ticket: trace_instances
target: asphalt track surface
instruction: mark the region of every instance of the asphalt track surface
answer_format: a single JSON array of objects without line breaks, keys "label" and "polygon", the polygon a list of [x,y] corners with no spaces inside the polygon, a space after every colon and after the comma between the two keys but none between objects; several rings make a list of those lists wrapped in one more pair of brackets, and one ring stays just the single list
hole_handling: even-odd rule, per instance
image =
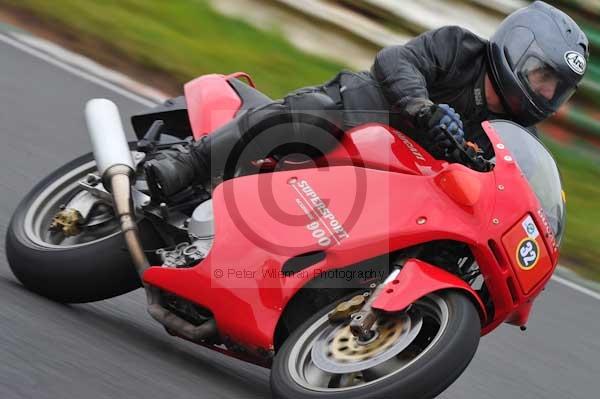
[{"label": "asphalt track surface", "polygon": [[[147,315],[141,291],[97,303],[67,306],[55,303],[25,290],[11,274],[1,245],[0,250],[0,399],[113,398],[270,398],[267,370],[240,362],[169,336]],[[537,302],[526,333],[512,326],[503,326],[482,340],[476,357],[462,377],[440,397],[447,399],[497,399],[504,398],[539,399],[596,398],[600,396],[600,300],[553,281]],[[0,238],[3,242],[9,219],[18,202],[35,183],[49,172],[90,149],[83,118],[83,104],[92,97],[106,97],[117,103],[125,118],[145,108],[141,104],[68,72],[0,41]]]}]

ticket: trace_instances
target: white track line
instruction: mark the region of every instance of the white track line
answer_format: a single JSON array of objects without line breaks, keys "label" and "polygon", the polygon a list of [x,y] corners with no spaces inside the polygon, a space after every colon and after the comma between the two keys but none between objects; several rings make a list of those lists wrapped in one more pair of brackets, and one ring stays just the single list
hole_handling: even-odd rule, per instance
[{"label": "white track line", "polygon": [[556,275],[552,276],[552,280],[563,285],[595,299],[600,300],[600,293],[599,293],[588,288],[582,286],[572,281]]},{"label": "white track line", "polygon": [[117,85],[109,81],[61,60],[44,52],[11,37],[3,33],[0,33],[0,41],[5,43],[24,52],[66,71],[83,79],[98,85],[114,92],[138,103],[148,107],[152,107],[157,105],[157,101],[153,101],[149,99]]},{"label": "white track line", "polygon": [[[97,74],[93,74],[73,66],[76,65],[83,67],[80,60],[85,60],[85,68],[89,68],[89,64],[96,64],[90,60],[78,55],[69,56],[69,63],[63,61],[57,58],[59,54],[69,55],[70,52],[52,43],[51,46],[60,50],[60,52],[54,51],[52,56],[3,33],[0,33],[0,41],[12,46],[35,57],[58,67],[83,79],[89,81],[112,91],[138,103],[150,107],[155,106],[162,99],[158,98],[154,101],[148,99],[137,94],[132,91],[119,86],[103,78]],[[554,275],[551,280],[563,285],[600,301],[600,293],[594,291],[562,277]],[[116,74],[116,72],[104,67],[98,67],[93,71],[97,73],[104,69],[107,73]],[[146,91],[160,93],[152,88],[136,82],[134,82]]]}]

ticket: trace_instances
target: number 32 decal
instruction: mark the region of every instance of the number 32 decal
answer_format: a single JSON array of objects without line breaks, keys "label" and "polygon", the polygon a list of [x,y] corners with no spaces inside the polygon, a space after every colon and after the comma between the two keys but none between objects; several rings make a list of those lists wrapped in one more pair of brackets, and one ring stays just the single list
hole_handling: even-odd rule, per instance
[{"label": "number 32 decal", "polygon": [[518,263],[521,268],[525,270],[529,270],[533,268],[537,263],[539,259],[539,249],[538,245],[536,241],[530,238],[526,238],[520,242],[516,254]]}]

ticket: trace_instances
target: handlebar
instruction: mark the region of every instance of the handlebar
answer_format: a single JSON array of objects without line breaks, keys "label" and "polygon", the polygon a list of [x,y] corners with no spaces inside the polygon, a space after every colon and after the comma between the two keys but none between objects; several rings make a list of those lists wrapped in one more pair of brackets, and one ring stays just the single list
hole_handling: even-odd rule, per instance
[{"label": "handlebar", "polygon": [[487,172],[493,169],[494,164],[483,157],[482,152],[476,144],[468,141],[459,142],[448,130],[446,126],[442,126],[441,130],[449,141],[453,144],[454,150],[446,150],[446,158],[450,161],[460,163],[474,170],[481,172]]}]

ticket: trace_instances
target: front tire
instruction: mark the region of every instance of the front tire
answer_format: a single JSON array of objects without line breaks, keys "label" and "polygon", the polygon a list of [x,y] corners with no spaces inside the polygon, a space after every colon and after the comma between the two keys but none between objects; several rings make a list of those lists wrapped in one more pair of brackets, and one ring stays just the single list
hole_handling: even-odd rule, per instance
[{"label": "front tire", "polygon": [[[116,219],[103,224],[86,236],[74,237],[61,241],[49,236],[48,227],[52,214],[58,211],[61,203],[67,202],[70,197],[79,190],[77,182],[96,169],[92,154],[87,154],[68,163],[52,173],[35,186],[20,203],[12,217],[6,236],[6,251],[9,264],[14,274],[22,284],[30,290],[59,302],[72,303],[90,302],[110,298],[134,290],[142,285],[136,273],[123,239]],[[140,229],[144,234],[143,225]]]},{"label": "front tire", "polygon": [[[298,328],[284,343],[274,359],[271,375],[271,387],[275,398],[298,399],[311,399],[315,398],[346,399],[360,398],[385,399],[396,397],[404,399],[420,399],[433,398],[450,386],[462,373],[472,359],[478,346],[481,328],[479,315],[474,305],[464,294],[452,290],[429,295],[413,304],[410,311],[397,314],[390,319],[377,321],[382,347],[372,349],[355,346],[344,325],[331,326],[326,316],[335,306],[325,309]],[[402,333],[393,332],[396,325]]]}]

